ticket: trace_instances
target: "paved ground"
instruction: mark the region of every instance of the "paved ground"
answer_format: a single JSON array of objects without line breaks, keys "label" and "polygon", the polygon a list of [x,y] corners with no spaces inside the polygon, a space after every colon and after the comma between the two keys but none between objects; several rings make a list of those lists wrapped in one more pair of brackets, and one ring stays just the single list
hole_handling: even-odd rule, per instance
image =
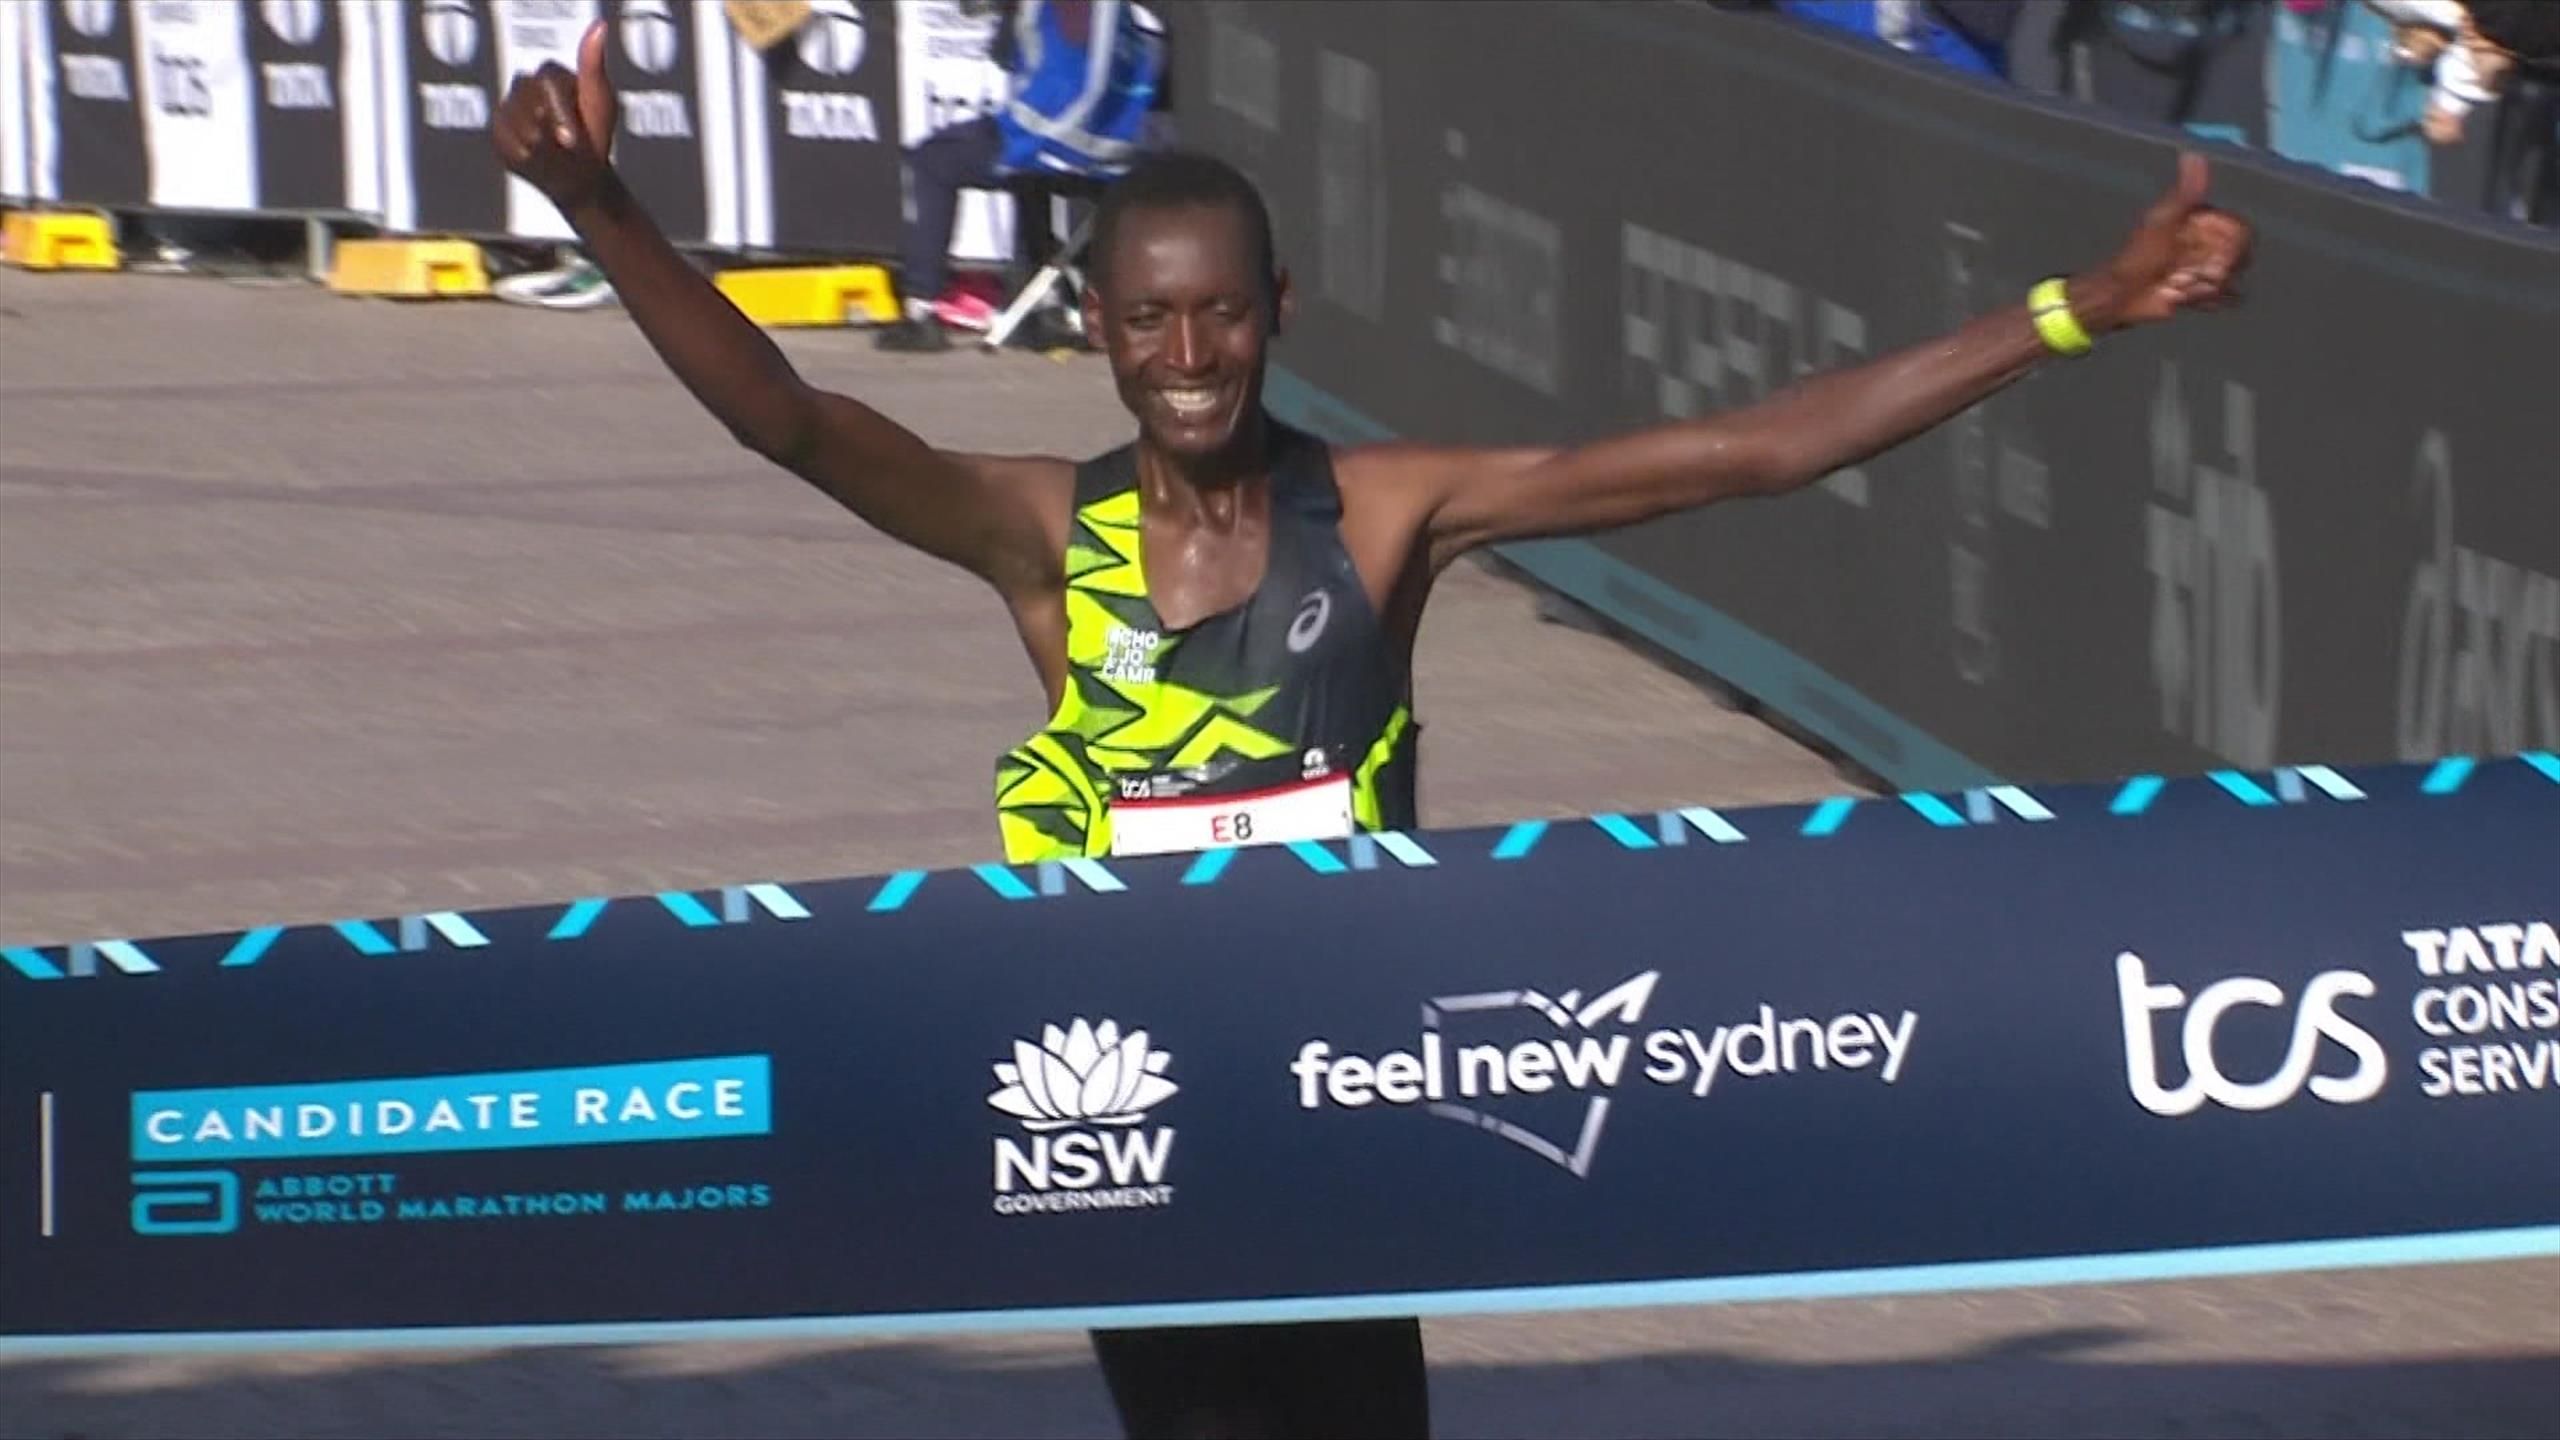
[{"label": "paved ground", "polygon": [[[847,873],[985,857],[992,760],[1040,717],[1036,687],[997,608],[972,580],[901,552],[737,448],[665,377],[622,317],[346,301],[303,287],[155,277],[38,277],[0,271],[0,938],[25,944]],[[2560,1435],[2560,1264],[1434,1323],[1435,1395],[1445,1434]],[[991,1340],[0,1363],[0,1434],[25,1435],[1110,1435],[1109,1408],[1078,1336]],[[1662,804],[1800,800],[1844,788],[1821,760],[1605,639],[1537,623],[1526,591],[1470,570],[1445,584],[1418,660],[1434,825]],[[1096,363],[971,355],[887,361],[851,334],[792,337],[799,362],[950,444],[1085,453],[1124,432]]]}]

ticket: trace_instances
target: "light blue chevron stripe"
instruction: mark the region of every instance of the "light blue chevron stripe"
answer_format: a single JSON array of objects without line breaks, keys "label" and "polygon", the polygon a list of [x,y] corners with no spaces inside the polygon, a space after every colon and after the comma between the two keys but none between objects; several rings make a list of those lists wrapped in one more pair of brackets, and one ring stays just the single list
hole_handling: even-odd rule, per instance
[{"label": "light blue chevron stripe", "polygon": [[1801,834],[1814,837],[1830,836],[1840,828],[1857,805],[1857,800],[1851,797],[1832,797],[1821,802],[1808,817],[1801,828]]},{"label": "light blue chevron stripe", "polygon": [[990,863],[982,863],[971,867],[973,873],[995,893],[1004,900],[1013,901],[1034,898],[1034,891],[1006,866]]},{"label": "light blue chevron stripe", "polygon": [[1597,814],[1590,818],[1594,824],[1624,848],[1634,850],[1657,848],[1658,842],[1651,836],[1646,834],[1622,814]]},{"label": "light blue chevron stripe", "polygon": [[1508,828],[1492,852],[1491,859],[1504,861],[1514,860],[1524,857],[1537,845],[1547,831],[1549,822],[1542,820],[1530,820],[1515,823]]},{"label": "light blue chevron stripe", "polygon": [[247,931],[239,936],[220,963],[221,968],[254,965],[284,932],[285,926],[266,926]]},{"label": "light blue chevron stripe", "polygon": [[2421,784],[2421,793],[2430,796],[2448,795],[2457,792],[2468,779],[2478,764],[2472,757],[2456,756],[2439,759],[2430,769]]},{"label": "light blue chevron stripe", "polygon": [[896,911],[904,907],[926,880],[928,872],[920,869],[897,871],[889,877],[865,907],[868,913],[887,913]]},{"label": "light blue chevron stripe", "polygon": [[2111,815],[2137,815],[2145,812],[2165,787],[2166,781],[2158,775],[2144,775],[2131,778],[2124,782],[2109,807]]},{"label": "light blue chevron stripe", "polygon": [[1232,847],[1201,851],[1183,875],[1181,883],[1187,886],[1212,885],[1221,877],[1232,862],[1236,852]]},{"label": "light blue chevron stripe", "polygon": [[2210,772],[2210,778],[2221,788],[2251,807],[2270,806],[2277,803],[2276,798],[2247,774],[2235,770],[2219,769]]},{"label": "light blue chevron stripe", "polygon": [[1349,867],[1320,843],[1309,841],[1291,841],[1286,847],[1314,873],[1321,875],[1335,875],[1347,873]]},{"label": "light blue chevron stripe", "polygon": [[1744,843],[1747,838],[1743,832],[1715,810],[1703,807],[1683,807],[1678,809],[1661,811],[1657,816],[1657,828],[1662,843],[1670,845],[1685,845],[1689,829],[1694,828],[1719,844]]},{"label": "light blue chevron stripe", "polygon": [[396,954],[397,948],[367,920],[342,920],[333,923],[331,928],[351,943],[360,953],[370,956],[382,956]]}]

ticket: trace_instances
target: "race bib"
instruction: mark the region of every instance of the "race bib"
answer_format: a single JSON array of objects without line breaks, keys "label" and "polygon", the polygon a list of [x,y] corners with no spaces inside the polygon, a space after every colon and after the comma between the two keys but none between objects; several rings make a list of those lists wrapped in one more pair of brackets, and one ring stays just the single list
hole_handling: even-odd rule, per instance
[{"label": "race bib", "polygon": [[1310,752],[1306,775],[1277,783],[1241,785],[1198,786],[1167,777],[1123,777],[1111,807],[1112,855],[1127,857],[1348,837],[1354,829],[1351,777]]}]

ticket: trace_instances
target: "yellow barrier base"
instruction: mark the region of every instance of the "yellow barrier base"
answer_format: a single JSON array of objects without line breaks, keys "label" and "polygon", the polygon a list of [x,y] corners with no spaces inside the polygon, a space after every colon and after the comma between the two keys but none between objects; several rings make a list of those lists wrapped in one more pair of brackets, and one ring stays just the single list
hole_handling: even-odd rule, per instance
[{"label": "yellow barrier base", "polygon": [[12,211],[0,217],[0,261],[31,270],[119,270],[120,258],[107,217],[95,213]]},{"label": "yellow barrier base", "polygon": [[355,239],[342,241],[335,246],[328,282],[330,290],[344,294],[416,298],[472,297],[490,294],[490,284],[480,246],[465,240]]},{"label": "yellow barrier base", "polygon": [[715,276],[717,286],[743,314],[761,326],[837,326],[852,323],[890,324],[900,311],[888,273],[883,266],[866,264],[816,267],[741,268],[724,271]]}]

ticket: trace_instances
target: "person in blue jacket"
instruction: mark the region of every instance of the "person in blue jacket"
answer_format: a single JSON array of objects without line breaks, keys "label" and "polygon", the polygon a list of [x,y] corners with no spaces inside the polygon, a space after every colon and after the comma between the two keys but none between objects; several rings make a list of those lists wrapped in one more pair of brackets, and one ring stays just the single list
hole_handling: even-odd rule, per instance
[{"label": "person in blue jacket", "polygon": [[898,281],[904,315],[875,341],[882,350],[916,352],[948,349],[950,342],[935,308],[949,281],[949,251],[963,189],[997,186],[1005,176],[1042,173],[1110,177],[1127,169],[1160,91],[1165,67],[1163,36],[1141,7],[1126,0],[1004,0],[991,57],[1007,71],[1010,94],[998,111],[937,131],[907,152],[912,212],[904,227]]}]

